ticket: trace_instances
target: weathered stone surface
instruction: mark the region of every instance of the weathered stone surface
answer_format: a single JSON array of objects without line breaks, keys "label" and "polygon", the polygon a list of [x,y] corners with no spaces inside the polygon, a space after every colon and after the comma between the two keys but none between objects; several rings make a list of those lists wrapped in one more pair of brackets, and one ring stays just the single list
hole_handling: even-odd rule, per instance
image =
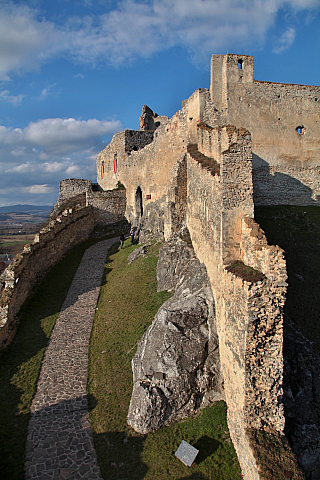
[{"label": "weathered stone surface", "polygon": [[157,273],[158,291],[168,290],[169,291],[173,290],[183,275],[191,258],[195,258],[195,254],[192,245],[189,233],[187,228],[183,228],[180,232],[173,234],[160,250],[159,255],[159,260],[157,266]]},{"label": "weathered stone surface", "polygon": [[151,245],[150,241],[149,243],[147,243],[138,248],[128,256],[128,263],[130,264],[134,261],[141,256],[147,255],[146,254],[148,250]]},{"label": "weathered stone surface", "polygon": [[[164,277],[169,281],[171,271],[174,277],[174,281],[177,285],[175,295],[160,308],[153,322],[142,338],[132,362],[134,386],[128,416],[128,422],[137,432],[147,433],[186,416],[204,406],[211,400],[223,398],[218,342],[213,326],[214,321],[213,298],[205,268],[195,257],[190,247],[180,238],[181,242],[177,244],[176,256],[184,249],[190,249],[189,256],[193,255],[178,279],[173,269]],[[174,241],[167,249],[174,259]]]}]

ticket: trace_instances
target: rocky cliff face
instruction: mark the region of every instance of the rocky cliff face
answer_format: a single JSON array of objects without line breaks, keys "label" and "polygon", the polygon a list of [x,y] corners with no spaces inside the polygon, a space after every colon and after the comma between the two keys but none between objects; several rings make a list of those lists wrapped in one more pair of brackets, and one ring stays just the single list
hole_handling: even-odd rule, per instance
[{"label": "rocky cliff face", "polygon": [[218,338],[215,329],[215,314],[213,308],[214,302],[205,267],[195,257],[187,230],[185,228],[173,237],[161,248],[157,272],[159,289],[174,289],[175,293],[158,311],[153,322],[141,339],[135,356],[132,362],[134,386],[128,414],[128,423],[137,431],[141,433],[150,432],[184,417],[207,405],[210,401],[223,399],[223,390],[220,366]]}]

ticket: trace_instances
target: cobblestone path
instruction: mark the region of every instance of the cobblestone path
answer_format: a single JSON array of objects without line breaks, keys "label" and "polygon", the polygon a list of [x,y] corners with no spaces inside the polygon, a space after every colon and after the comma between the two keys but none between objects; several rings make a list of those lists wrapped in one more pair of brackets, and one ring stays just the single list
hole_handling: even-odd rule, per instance
[{"label": "cobblestone path", "polygon": [[87,249],[78,268],[50,338],[43,360],[36,393],[31,406],[31,418],[29,424],[26,448],[26,480],[33,479],[43,480],[56,479],[84,479],[101,480],[102,478],[93,443],[93,438],[89,420],[88,405],[86,391],[89,341],[108,248],[118,240],[114,238],[100,242]]}]

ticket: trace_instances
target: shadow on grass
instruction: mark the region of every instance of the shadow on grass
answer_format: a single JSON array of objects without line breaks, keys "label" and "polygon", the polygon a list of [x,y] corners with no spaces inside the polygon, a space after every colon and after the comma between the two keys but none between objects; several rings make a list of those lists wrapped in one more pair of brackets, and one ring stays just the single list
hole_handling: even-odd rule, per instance
[{"label": "shadow on grass", "polygon": [[111,431],[98,434],[93,432],[94,444],[97,452],[105,452],[99,458],[99,464],[104,480],[140,480],[144,479],[148,471],[148,467],[142,460],[142,455],[144,447],[145,438],[142,436],[127,436],[127,433],[123,431]]},{"label": "shadow on grass", "polygon": [[51,331],[55,321],[58,311],[53,305],[49,305],[46,311],[39,305],[39,301],[36,295],[20,310],[20,324],[13,342],[0,354],[0,479],[24,479],[25,444],[27,435],[27,430],[30,417],[29,408],[35,391],[42,358],[48,339],[47,335],[44,330]]},{"label": "shadow on grass", "polygon": [[199,452],[195,460],[196,463],[199,464],[203,462],[207,458],[217,451],[221,444],[220,442],[206,435],[204,435],[193,445],[195,448],[199,450]]},{"label": "shadow on grass", "polygon": [[178,480],[207,480],[207,477],[202,474],[198,472],[196,472],[186,477],[181,478]]}]

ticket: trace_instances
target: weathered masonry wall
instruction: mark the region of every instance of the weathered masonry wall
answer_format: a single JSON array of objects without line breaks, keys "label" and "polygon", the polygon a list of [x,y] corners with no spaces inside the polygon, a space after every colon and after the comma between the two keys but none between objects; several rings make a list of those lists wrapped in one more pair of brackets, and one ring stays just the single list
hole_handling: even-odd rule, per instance
[{"label": "weathered masonry wall", "polygon": [[115,134],[112,140],[102,152],[101,151],[97,158],[97,180],[100,186],[105,190],[111,190],[116,188],[118,181],[121,181],[121,172],[124,165],[134,165],[134,161],[130,158],[133,153],[140,150],[153,141],[154,137],[154,131],[144,131],[124,130],[126,131]]},{"label": "weathered masonry wall", "polygon": [[39,233],[35,237],[33,244],[26,245],[22,254],[18,254],[15,260],[5,271],[0,278],[1,295],[0,300],[0,349],[4,346],[13,338],[17,323],[17,316],[20,309],[37,280],[43,276],[47,270],[57,262],[69,249],[87,239],[91,233],[94,227],[94,218],[91,206],[77,210],[66,210]]},{"label": "weathered masonry wall", "polygon": [[86,199],[86,205],[92,207],[94,215],[96,225],[105,225],[113,223],[122,220],[124,216],[126,208],[126,190],[114,190],[110,191],[97,192],[91,191],[87,192]]},{"label": "weathered masonry wall", "polygon": [[[248,428],[274,429],[283,433],[284,420],[281,397],[282,393],[282,312],[286,291],[286,268],[283,253],[278,247],[269,247],[263,233],[253,221],[254,205],[283,204],[309,205],[320,203],[320,113],[319,109],[320,87],[279,84],[255,81],[253,77],[253,60],[251,56],[229,54],[212,56],[210,89],[197,89],[188,100],[182,101],[182,109],[151,132],[155,121],[153,111],[144,107],[140,132],[127,131],[117,134],[97,159],[97,176],[101,190],[115,188],[119,181],[127,188],[126,218],[134,225],[164,233],[166,240],[186,223],[198,259],[205,264],[213,291],[216,311],[222,368],[225,382],[229,429],[246,479],[259,479],[259,473],[246,433]],[[249,281],[244,272],[256,271],[257,279]],[[244,271],[234,275],[237,262]]]},{"label": "weathered masonry wall", "polygon": [[74,179],[67,179],[60,182],[59,191],[59,198],[55,206],[55,210],[59,211],[62,208],[72,208],[86,206],[92,206],[96,226],[97,225],[104,225],[116,222],[124,218],[124,215],[126,207],[126,190],[119,190],[101,191],[97,185],[93,185],[90,180]]},{"label": "weathered masonry wall", "polygon": [[[213,292],[215,303],[220,353],[228,412],[228,427],[246,479],[259,479],[258,469],[246,433],[246,428],[272,428],[282,432],[284,425],[283,407],[281,403],[282,367],[282,311],[286,288],[286,269],[282,251],[277,247],[270,247],[261,231],[253,220],[253,209],[250,143],[250,135],[243,129],[224,127],[209,132],[212,138],[220,138],[220,150],[217,144],[210,149],[206,148],[207,153],[218,151],[217,160],[219,171],[206,164],[204,158],[188,154],[187,159],[187,224],[197,256],[206,266]],[[228,271],[225,265],[238,260],[243,261],[246,265],[261,271],[264,275],[264,280],[255,283],[246,281]]]},{"label": "weathered masonry wall", "polygon": [[[143,214],[144,220],[144,226],[150,228],[154,227],[156,230],[163,231],[164,227],[166,196],[169,188],[172,169],[178,158],[185,154],[187,145],[188,131],[186,124],[186,108],[174,115],[168,123],[159,126],[155,132],[137,132],[141,135],[150,134],[154,135],[154,140],[138,150],[124,151],[125,145],[125,136],[115,135],[111,143],[99,155],[97,160],[98,168],[98,181],[103,188],[112,188],[119,181],[125,186],[127,197],[126,217],[134,226],[138,226]],[[104,162],[105,172],[108,164],[108,172],[103,179],[99,178],[102,162]],[[114,155],[116,155],[117,163],[116,174],[114,170]]]},{"label": "weathered masonry wall", "polygon": [[304,205],[319,204],[320,192],[320,181],[319,177],[320,163],[319,153],[320,149],[320,87],[255,81],[253,77],[253,58],[249,56],[227,54],[229,55],[213,55],[211,65],[211,84],[210,91],[213,104],[219,110],[220,122],[245,127],[252,133],[254,199],[256,205],[289,204]]},{"label": "weathered masonry wall", "polygon": [[[266,276],[264,280],[248,287],[248,312],[247,345],[245,363],[246,374],[245,411],[246,420],[250,427],[259,428],[270,427],[282,433],[284,426],[283,407],[281,398],[283,393],[282,388],[283,359],[282,355],[283,335],[283,320],[282,315],[287,285],[286,281],[287,277],[286,264],[283,251],[280,247],[268,245],[265,235],[256,222],[251,218],[245,217],[242,221],[241,252],[243,262],[261,272]],[[259,382],[259,389],[256,388]]]}]

